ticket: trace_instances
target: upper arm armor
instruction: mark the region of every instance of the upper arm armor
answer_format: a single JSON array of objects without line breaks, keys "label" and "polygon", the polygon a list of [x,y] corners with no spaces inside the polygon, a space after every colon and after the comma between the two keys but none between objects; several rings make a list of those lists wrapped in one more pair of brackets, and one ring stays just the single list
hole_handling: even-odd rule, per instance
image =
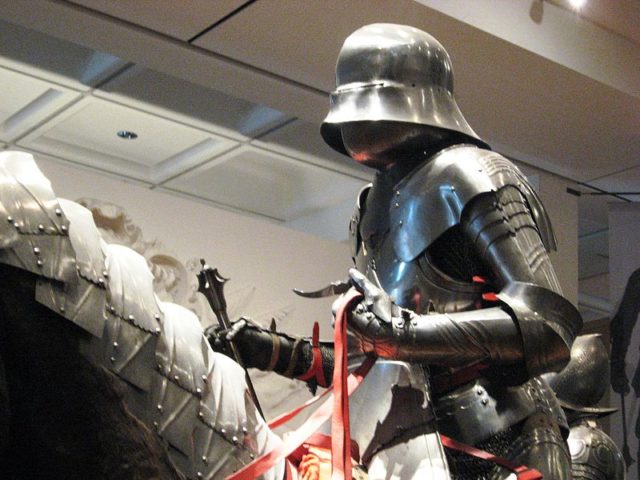
[{"label": "upper arm armor", "polygon": [[[556,246],[550,220],[542,206],[539,198],[518,168],[509,161],[497,153],[471,146],[456,146],[443,151],[396,187],[396,196],[390,211],[391,227],[395,240],[394,247],[399,259],[403,261],[412,261],[445,231],[459,223],[465,206],[474,198],[486,192],[495,192],[506,186],[512,186],[518,189],[525,197],[539,234],[547,250],[554,250]],[[407,223],[412,223],[411,228],[407,228]]]}]

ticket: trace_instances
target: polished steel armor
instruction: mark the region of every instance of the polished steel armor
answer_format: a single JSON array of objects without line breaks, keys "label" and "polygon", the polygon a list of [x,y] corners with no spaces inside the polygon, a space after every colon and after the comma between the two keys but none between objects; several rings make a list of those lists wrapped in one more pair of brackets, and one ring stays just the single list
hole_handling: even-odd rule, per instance
[{"label": "polished steel armor", "polygon": [[571,361],[560,373],[549,373],[544,375],[555,392],[569,419],[570,431],[568,443],[572,459],[573,480],[626,480],[626,468],[623,455],[610,437],[603,431],[598,423],[598,419],[615,412],[615,408],[598,406],[608,389],[608,382],[601,380],[610,378],[610,366],[608,350],[600,335],[592,334],[577,337],[571,349]]},{"label": "polished steel armor", "polygon": [[[349,274],[365,299],[354,307],[349,325],[362,350],[390,359],[427,364],[431,368],[438,428],[456,438],[473,444],[486,443],[502,432],[516,432],[517,438],[499,453],[518,461],[531,461],[547,478],[570,479],[569,454],[562,435],[568,432],[564,414],[546,382],[534,376],[563,368],[569,358],[571,344],[581,326],[580,314],[563,296],[547,252],[556,247],[551,224],[538,196],[520,171],[504,157],[489,150],[462,117],[453,97],[453,75],[448,55],[433,37],[412,27],[376,23],[357,30],[345,42],[337,62],[337,89],[331,96],[331,109],[321,129],[324,140],[336,150],[351,155],[355,160],[379,169],[372,185],[361,192],[350,227],[356,270]],[[490,478],[506,478],[509,473],[501,472]]]},{"label": "polished steel armor", "polygon": [[331,109],[322,126],[321,133],[326,142],[336,150],[346,153],[339,126],[347,122],[380,120],[411,123],[431,126],[458,132],[474,143],[486,145],[470,127],[457,106],[453,93],[453,72],[449,55],[438,41],[427,33],[410,26],[390,24],[371,24],[358,29],[346,39],[338,57],[336,72],[337,89],[330,95]]},{"label": "polished steel armor", "polygon": [[[17,152],[1,152],[0,157],[0,213],[8,216],[0,230],[0,261],[29,271],[39,276],[34,295],[39,302],[89,333],[80,346],[81,351],[90,361],[109,370],[120,379],[126,408],[167,443],[169,456],[186,478],[218,479],[226,477],[251,461],[254,457],[275,447],[281,441],[268,428],[247,395],[243,372],[234,362],[210,349],[196,315],[177,305],[159,302],[153,291],[153,277],[143,257],[121,245],[108,245],[102,240],[89,211],[77,204],[56,198],[46,178],[41,174],[30,155]],[[261,478],[279,480],[283,474],[283,465],[279,464]]]},{"label": "polished steel armor", "polygon": [[604,396],[608,388],[608,383],[601,380],[610,378],[610,367],[608,351],[600,335],[593,334],[589,335],[582,335],[576,338],[571,349],[571,359],[568,365],[559,373],[550,373],[543,375],[555,392],[563,407],[569,408],[576,412],[581,411],[585,413],[612,413],[615,409],[595,407]]},{"label": "polished steel armor", "polygon": [[582,419],[572,426],[568,441],[572,459],[573,480],[627,480],[626,468],[622,454],[611,438],[602,431],[594,420]]}]

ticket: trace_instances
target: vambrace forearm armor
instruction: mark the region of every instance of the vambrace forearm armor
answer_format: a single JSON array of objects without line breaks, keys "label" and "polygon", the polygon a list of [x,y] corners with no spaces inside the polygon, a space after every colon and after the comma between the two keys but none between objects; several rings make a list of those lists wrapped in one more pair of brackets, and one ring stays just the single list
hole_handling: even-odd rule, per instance
[{"label": "vambrace forearm armor", "polygon": [[420,315],[392,304],[391,321],[387,322],[376,314],[372,302],[363,301],[353,309],[350,326],[364,352],[372,352],[383,357],[408,361],[417,361],[450,367],[461,367],[481,362],[491,365],[514,366],[525,366],[530,377],[549,371],[557,371],[564,367],[569,358],[571,344],[577,333],[579,314],[571,304],[561,296],[551,291],[535,285],[516,282],[507,286],[497,297],[504,302],[503,306],[456,313]]}]

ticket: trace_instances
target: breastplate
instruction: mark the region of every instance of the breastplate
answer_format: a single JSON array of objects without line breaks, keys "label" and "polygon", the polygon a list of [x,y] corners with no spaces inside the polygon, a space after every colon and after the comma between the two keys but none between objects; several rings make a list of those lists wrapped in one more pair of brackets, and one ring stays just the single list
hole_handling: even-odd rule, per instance
[{"label": "breastplate", "polygon": [[394,300],[400,306],[411,309],[417,313],[439,312],[438,313],[461,311],[478,308],[482,301],[482,294],[484,290],[482,285],[455,280],[434,266],[426,254],[421,255],[411,261],[406,262],[399,259],[394,255],[393,240],[390,235],[385,235],[375,247],[363,242],[355,259],[356,268],[364,273],[373,281],[378,283]]}]

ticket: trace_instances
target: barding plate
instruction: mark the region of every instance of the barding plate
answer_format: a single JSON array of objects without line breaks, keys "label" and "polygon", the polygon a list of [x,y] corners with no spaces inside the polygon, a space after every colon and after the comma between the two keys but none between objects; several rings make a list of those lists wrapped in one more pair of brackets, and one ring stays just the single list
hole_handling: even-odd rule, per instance
[{"label": "barding plate", "polygon": [[[0,152],[0,199],[6,218],[0,220],[5,223],[0,232],[3,236],[2,244],[13,248],[0,251],[0,261],[29,271],[37,275],[62,281],[72,280],[75,267],[73,260],[75,256],[68,238],[69,222],[62,211],[49,182],[39,170],[30,154],[19,152]],[[10,223],[16,234],[7,233],[6,228]]]},{"label": "barding plate", "polygon": [[[254,459],[279,445],[280,440],[267,426],[247,393],[244,371],[234,362],[226,356],[212,352],[208,369],[207,382],[208,387],[202,400],[199,418],[203,425],[195,431],[196,459],[200,460],[199,470],[206,479],[223,478],[249,463]],[[279,463],[259,478],[267,480],[280,480],[283,474],[283,461]]]},{"label": "barding plate", "polygon": [[200,397],[206,387],[203,378],[207,373],[208,357],[211,353],[197,317],[193,312],[179,305],[162,301],[159,306],[164,314],[162,331],[155,354],[159,372],[185,390]]},{"label": "barding plate", "polygon": [[126,246],[111,244],[105,246],[106,252],[106,268],[108,279],[107,297],[108,307],[110,312],[144,331],[155,334],[159,334],[162,317],[162,313],[153,289],[153,276],[148,267],[145,258]]},{"label": "barding plate", "polygon": [[39,279],[36,286],[36,300],[71,321],[98,338],[102,336],[106,317],[105,309],[106,299],[106,284],[104,254],[102,248],[102,241],[90,211],[78,204],[64,199],[59,199],[60,205],[70,222],[69,237],[76,255],[77,274],[73,280],[63,284],[45,279]]}]

